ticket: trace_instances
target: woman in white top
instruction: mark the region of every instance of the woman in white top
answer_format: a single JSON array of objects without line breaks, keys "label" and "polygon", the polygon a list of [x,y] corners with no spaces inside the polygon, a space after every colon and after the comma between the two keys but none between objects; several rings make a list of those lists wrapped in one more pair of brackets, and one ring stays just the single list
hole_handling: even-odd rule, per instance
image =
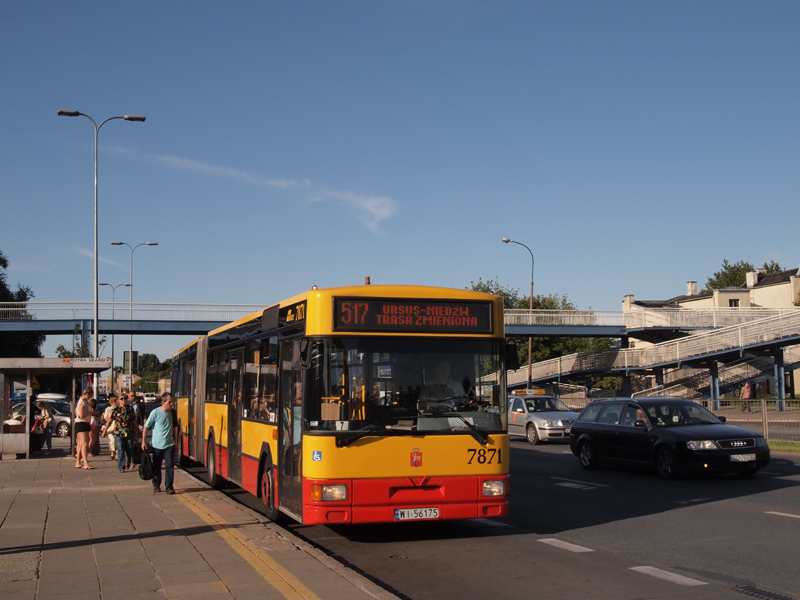
[{"label": "woman in white top", "polygon": [[108,404],[103,414],[103,419],[106,429],[103,430],[107,432],[108,439],[109,441],[110,455],[112,459],[116,459],[116,444],[115,437],[113,433],[113,427],[110,431],[109,428],[111,420],[111,415],[114,409],[117,405],[117,397],[112,395],[109,399]]},{"label": "woman in white top", "polygon": [[93,412],[88,401],[93,397],[93,387],[88,387],[83,392],[76,406],[75,419],[75,428],[77,451],[75,468],[92,469],[96,468],[89,465],[88,458],[89,441],[91,429],[91,420]]}]

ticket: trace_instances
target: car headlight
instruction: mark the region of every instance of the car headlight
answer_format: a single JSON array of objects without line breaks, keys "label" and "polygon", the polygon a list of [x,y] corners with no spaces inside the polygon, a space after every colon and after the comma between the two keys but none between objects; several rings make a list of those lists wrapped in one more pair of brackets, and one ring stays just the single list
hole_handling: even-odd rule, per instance
[{"label": "car headlight", "polygon": [[315,484],[310,486],[310,499],[313,501],[323,501],[334,502],[347,500],[347,486],[342,484],[330,485],[319,485]]},{"label": "car headlight", "polygon": [[560,427],[562,426],[562,422],[559,420],[555,420],[557,421],[546,421],[543,426],[547,428]]},{"label": "car headlight", "polygon": [[713,450],[718,449],[718,445],[714,441],[710,440],[705,440],[701,441],[688,441],[686,445],[688,449],[693,450]]},{"label": "car headlight", "polygon": [[484,480],[483,483],[483,496],[505,496],[505,480]]},{"label": "car headlight", "polygon": [[767,447],[768,445],[766,439],[763,437],[756,437],[755,442],[756,447]]}]

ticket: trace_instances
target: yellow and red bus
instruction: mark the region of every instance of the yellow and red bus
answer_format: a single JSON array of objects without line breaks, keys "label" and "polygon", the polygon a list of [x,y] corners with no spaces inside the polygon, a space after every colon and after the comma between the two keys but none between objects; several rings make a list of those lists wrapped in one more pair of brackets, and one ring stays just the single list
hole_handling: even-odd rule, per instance
[{"label": "yellow and red bus", "polygon": [[179,446],[182,464],[193,460],[206,466],[212,486],[226,479],[262,499],[265,514],[274,521],[284,514],[305,524],[385,522],[432,519],[463,519],[506,516],[508,509],[508,473],[509,455],[503,307],[499,296],[456,289],[398,285],[366,285],[311,290],[210,332],[177,352],[173,358],[172,389],[176,396],[180,427]]}]

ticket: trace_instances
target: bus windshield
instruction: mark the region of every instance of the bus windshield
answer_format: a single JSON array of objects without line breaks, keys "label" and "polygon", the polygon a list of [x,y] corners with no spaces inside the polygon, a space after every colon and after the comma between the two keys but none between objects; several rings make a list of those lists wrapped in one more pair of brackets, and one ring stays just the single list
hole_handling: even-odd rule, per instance
[{"label": "bus windshield", "polygon": [[309,431],[371,432],[394,435],[407,435],[452,432],[502,432],[505,428],[507,396],[502,358],[503,343],[499,340],[364,337],[315,340],[312,345],[310,369],[308,374],[309,390],[306,407],[306,423]]}]

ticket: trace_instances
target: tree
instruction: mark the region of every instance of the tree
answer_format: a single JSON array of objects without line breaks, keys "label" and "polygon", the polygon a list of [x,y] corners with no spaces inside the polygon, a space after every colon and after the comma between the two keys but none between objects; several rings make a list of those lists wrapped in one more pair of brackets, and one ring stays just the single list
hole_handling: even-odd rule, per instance
[{"label": "tree", "polygon": [[[71,350],[60,344],[56,347],[56,353],[59,358],[86,358],[91,357],[91,352],[87,341],[83,343],[80,326],[76,324],[73,330],[73,342]],[[98,342],[98,352],[101,354],[108,338],[102,335]]]},{"label": "tree", "polygon": [[[702,293],[713,293],[714,290],[729,287],[740,287],[746,284],[746,274],[756,269],[751,263],[741,260],[731,265],[728,260],[724,259],[721,269],[714,273],[713,277],[709,277]],[[768,263],[765,262],[762,268],[768,273],[777,273],[783,270],[777,262],[773,260]]]},{"label": "tree", "polygon": [[153,391],[156,387],[159,379],[166,378],[170,376],[172,369],[172,360],[171,358],[161,362],[155,354],[146,353],[139,356],[139,380],[140,384],[144,382],[147,391]]},{"label": "tree", "polygon": [[[45,335],[34,333],[1,333],[0,338],[0,357],[7,358],[18,357],[22,358],[41,357],[41,347],[45,339]],[[13,291],[9,288],[5,271],[10,263],[0,249],[0,303],[26,303],[32,299],[34,295],[30,288],[17,284],[17,290]],[[24,304],[20,316],[24,319],[32,319],[31,315],[25,310]]]}]

